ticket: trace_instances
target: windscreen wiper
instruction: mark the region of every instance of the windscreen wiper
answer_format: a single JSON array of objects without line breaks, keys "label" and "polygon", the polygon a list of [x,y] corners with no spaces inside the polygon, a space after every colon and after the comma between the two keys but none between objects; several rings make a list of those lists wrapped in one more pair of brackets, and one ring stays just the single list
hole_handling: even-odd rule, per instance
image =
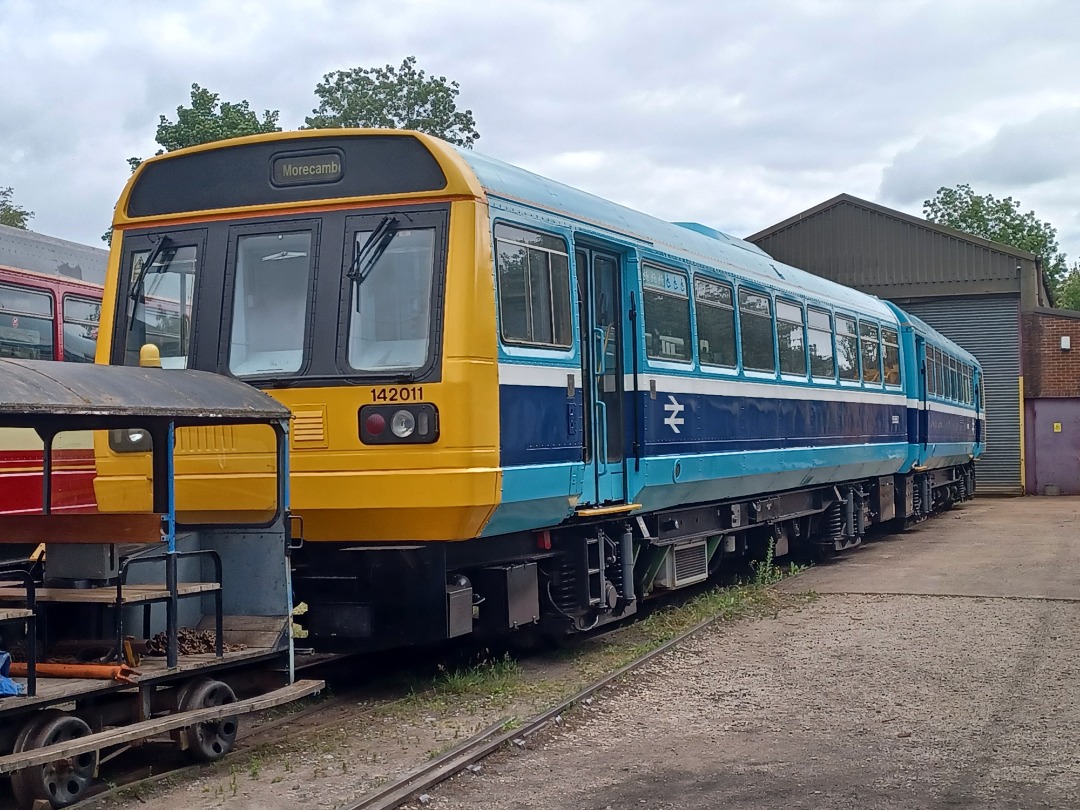
[{"label": "windscreen wiper", "polygon": [[133,302],[137,302],[144,283],[146,274],[152,264],[172,241],[168,236],[162,235],[143,263],[133,283],[129,297]]},{"label": "windscreen wiper", "polygon": [[357,252],[346,274],[352,283],[356,302],[356,312],[360,312],[359,287],[367,278],[396,234],[398,224],[398,220],[394,217],[386,215],[379,223],[371,233]]}]

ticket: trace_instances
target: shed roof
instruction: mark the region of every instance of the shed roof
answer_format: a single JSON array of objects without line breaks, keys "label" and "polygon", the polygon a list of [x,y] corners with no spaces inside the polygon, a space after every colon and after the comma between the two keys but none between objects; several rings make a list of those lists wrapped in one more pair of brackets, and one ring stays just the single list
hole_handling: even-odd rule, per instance
[{"label": "shed roof", "polygon": [[194,370],[110,366],[52,361],[0,359],[0,426],[40,427],[47,422],[62,429],[82,429],[142,426],[172,421],[177,426],[274,422],[290,418],[289,410],[271,397],[246,384],[225,376]]},{"label": "shed roof", "polygon": [[846,194],[841,194],[747,237],[774,257],[833,280],[890,299],[955,295],[1019,293],[1029,286],[1033,305],[1050,301],[1034,254],[945,226]]}]

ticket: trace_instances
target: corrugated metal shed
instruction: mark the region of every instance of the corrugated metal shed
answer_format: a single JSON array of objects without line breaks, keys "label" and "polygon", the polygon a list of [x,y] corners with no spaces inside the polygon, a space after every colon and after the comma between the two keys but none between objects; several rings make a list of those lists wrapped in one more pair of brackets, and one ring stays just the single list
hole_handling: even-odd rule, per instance
[{"label": "corrugated metal shed", "polygon": [[68,277],[99,284],[104,283],[108,254],[106,250],[47,236],[26,230],[0,225],[0,265],[41,273]]},{"label": "corrugated metal shed", "polygon": [[848,195],[844,193],[747,238],[779,260],[896,303],[975,354],[985,370],[988,450],[977,466],[981,492],[1022,493],[1019,380],[1020,372],[1020,312],[1050,302],[1034,254],[989,241]]},{"label": "corrugated metal shed", "polygon": [[988,334],[1002,336],[1019,330],[1020,315],[1017,295],[929,300],[914,299],[900,305],[905,309],[921,318],[961,346],[972,347],[983,369],[987,415],[987,445],[985,453],[978,462],[978,488],[983,491],[998,490],[1019,493],[1023,487],[1019,461],[1021,452],[1019,383],[1020,367],[1020,348],[1017,340],[988,338]]}]

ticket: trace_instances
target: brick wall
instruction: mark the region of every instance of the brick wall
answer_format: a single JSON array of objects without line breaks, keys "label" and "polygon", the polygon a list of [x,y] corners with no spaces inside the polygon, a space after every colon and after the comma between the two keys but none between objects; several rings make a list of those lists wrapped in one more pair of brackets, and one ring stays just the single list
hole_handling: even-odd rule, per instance
[{"label": "brick wall", "polygon": [[[1024,392],[1026,398],[1053,397],[1080,397],[1080,313],[1064,310],[1055,311],[1040,308],[1022,315]],[[1062,336],[1070,336],[1072,349],[1064,352],[1060,346]]]}]

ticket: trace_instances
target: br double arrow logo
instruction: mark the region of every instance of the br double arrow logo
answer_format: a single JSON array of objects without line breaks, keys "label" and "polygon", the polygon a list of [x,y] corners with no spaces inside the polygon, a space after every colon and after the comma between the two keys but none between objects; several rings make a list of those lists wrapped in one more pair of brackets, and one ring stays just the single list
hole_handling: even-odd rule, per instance
[{"label": "br double arrow logo", "polygon": [[685,406],[679,403],[673,395],[668,395],[669,403],[664,404],[664,410],[669,414],[664,420],[664,424],[668,426],[677,434],[681,433],[679,426],[684,424],[685,420],[680,414],[685,410]]}]

